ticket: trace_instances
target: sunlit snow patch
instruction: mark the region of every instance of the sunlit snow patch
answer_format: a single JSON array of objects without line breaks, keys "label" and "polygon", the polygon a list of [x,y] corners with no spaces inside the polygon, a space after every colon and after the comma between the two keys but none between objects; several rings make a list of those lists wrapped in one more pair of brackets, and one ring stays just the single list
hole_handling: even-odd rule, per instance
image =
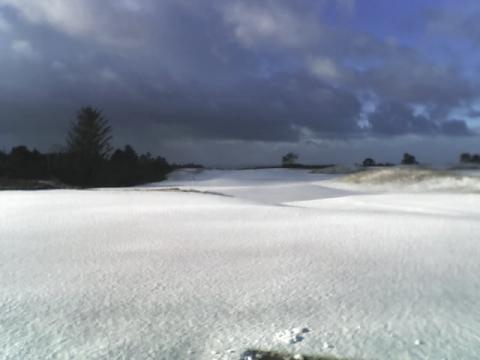
[{"label": "sunlit snow patch", "polygon": [[463,173],[450,170],[442,170],[418,167],[393,167],[391,168],[370,169],[347,175],[341,178],[326,181],[324,185],[336,188],[363,191],[390,191],[397,192],[401,191],[414,192],[433,192],[480,193],[480,178],[469,172],[468,176]]}]

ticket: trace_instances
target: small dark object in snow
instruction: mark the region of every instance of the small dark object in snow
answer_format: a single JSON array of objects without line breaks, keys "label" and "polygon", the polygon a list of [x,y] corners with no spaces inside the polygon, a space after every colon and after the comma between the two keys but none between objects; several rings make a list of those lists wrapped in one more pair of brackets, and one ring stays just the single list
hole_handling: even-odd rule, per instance
[{"label": "small dark object in snow", "polygon": [[295,354],[290,354],[270,351],[254,350],[247,350],[241,355],[240,360],[295,360],[299,358],[306,360],[342,360],[333,357],[325,356],[315,356]]}]

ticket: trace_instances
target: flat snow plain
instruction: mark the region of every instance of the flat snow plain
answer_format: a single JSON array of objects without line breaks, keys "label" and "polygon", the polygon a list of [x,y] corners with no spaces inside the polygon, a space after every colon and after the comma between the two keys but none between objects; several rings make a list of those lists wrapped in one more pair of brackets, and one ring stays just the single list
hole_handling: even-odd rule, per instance
[{"label": "flat snow plain", "polygon": [[185,170],[175,172],[167,182],[129,189],[76,191],[0,192],[0,359],[238,359],[246,348],[285,350],[292,353],[321,354],[358,359],[479,359],[480,351],[480,178],[443,172],[419,174],[417,170],[395,169],[343,176],[311,173],[303,170],[270,169],[237,171]]}]

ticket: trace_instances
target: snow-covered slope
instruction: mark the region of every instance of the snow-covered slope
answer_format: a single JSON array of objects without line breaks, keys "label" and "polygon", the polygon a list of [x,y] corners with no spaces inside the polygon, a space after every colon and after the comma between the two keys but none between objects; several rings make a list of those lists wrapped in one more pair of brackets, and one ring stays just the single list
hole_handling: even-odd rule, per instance
[{"label": "snow-covered slope", "polygon": [[[337,192],[329,184],[343,182],[342,178],[293,170],[257,170],[248,172],[177,172],[169,182],[136,189],[77,191],[1,192],[0,200],[0,359],[239,359],[242,350],[253,347],[365,359],[477,359],[480,346],[480,276],[480,209],[480,195],[473,193],[395,193],[392,188],[385,194],[371,194],[363,187]],[[209,193],[171,191],[172,187]],[[215,195],[211,192],[220,192],[231,197]]]},{"label": "snow-covered slope", "polygon": [[159,183],[149,184],[145,187],[161,189],[176,188],[187,190],[191,189],[202,191],[214,192],[250,201],[268,204],[280,204],[293,201],[309,200],[342,196],[353,193],[347,189],[343,190],[332,186],[325,186],[325,181],[337,178],[340,175],[316,174],[308,170],[288,169],[242,170],[209,170],[187,169],[174,172],[167,181]]},{"label": "snow-covered slope", "polygon": [[406,166],[402,167],[373,168],[364,170],[350,171],[344,173],[330,174],[326,171],[314,172],[308,170],[296,169],[245,170],[241,171],[187,169],[174,172],[168,181],[145,185],[150,188],[168,188],[193,189],[201,191],[212,191],[245,199],[272,204],[340,197],[354,194],[385,193],[480,193],[480,170],[449,170]]},{"label": "snow-covered slope", "polygon": [[408,167],[379,168],[362,171],[347,175],[323,185],[341,189],[367,191],[396,192],[451,192],[474,193],[480,193],[480,171],[472,170],[468,171],[460,170],[445,170],[406,166]]}]

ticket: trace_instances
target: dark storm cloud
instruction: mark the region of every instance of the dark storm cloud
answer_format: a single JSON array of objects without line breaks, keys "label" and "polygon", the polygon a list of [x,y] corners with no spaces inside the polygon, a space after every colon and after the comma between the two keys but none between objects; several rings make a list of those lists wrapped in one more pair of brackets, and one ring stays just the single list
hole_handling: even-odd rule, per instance
[{"label": "dark storm cloud", "polygon": [[440,124],[442,133],[447,135],[458,136],[473,135],[473,133],[468,127],[465,121],[461,120],[454,119],[452,120],[445,121]]},{"label": "dark storm cloud", "polygon": [[[154,135],[160,140],[190,139],[283,142],[297,142],[307,134],[311,137],[344,139],[371,134],[384,137],[406,134],[467,135],[471,133],[466,122],[451,114],[457,107],[472,106],[478,97],[478,91],[459,65],[437,61],[413,46],[399,45],[397,41],[341,24],[355,16],[355,9],[362,5],[353,1],[250,1],[130,0],[50,0],[0,0],[0,72],[0,132],[24,142],[52,143],[53,139],[62,137],[77,108],[88,103],[100,107],[109,115],[119,137],[137,141]],[[378,105],[372,114],[365,112],[365,98]],[[417,105],[424,110],[417,115],[412,109]]]},{"label": "dark storm cloud", "polygon": [[[251,79],[238,84],[234,91],[228,90],[221,94],[217,93],[207,95],[202,97],[199,93],[189,98],[196,99],[196,106],[186,107],[195,110],[188,116],[183,116],[185,123],[190,122],[191,127],[195,127],[199,130],[205,130],[205,135],[216,133],[219,137],[234,139],[238,138],[254,140],[294,140],[298,138],[299,127],[304,127],[319,133],[339,135],[358,131],[357,123],[361,108],[361,104],[351,93],[340,90],[317,80],[301,74],[292,75],[281,73],[262,81]],[[204,121],[199,121],[198,114],[205,116]],[[177,118],[172,116],[173,121]]]},{"label": "dark storm cloud", "polygon": [[373,132],[381,134],[392,135],[400,135],[412,133],[425,134],[430,134],[436,132],[438,127],[424,115],[415,115],[412,109],[402,104],[389,102],[380,104],[375,111],[369,118],[372,129]]},{"label": "dark storm cloud", "polygon": [[371,126],[371,130],[375,133],[385,135],[404,135],[409,134],[432,135],[466,136],[472,134],[464,120],[449,120],[438,122],[432,119],[428,115],[422,114],[416,114],[413,108],[401,103],[395,102],[386,102],[379,105],[375,111],[369,117],[369,121]]},{"label": "dark storm cloud", "polygon": [[469,81],[463,78],[458,70],[450,67],[438,66],[423,61],[417,57],[412,58],[408,57],[397,59],[392,59],[381,66],[372,68],[360,74],[359,78],[361,84],[377,93],[385,99],[448,109],[460,105],[464,102],[470,102],[478,95]]}]

